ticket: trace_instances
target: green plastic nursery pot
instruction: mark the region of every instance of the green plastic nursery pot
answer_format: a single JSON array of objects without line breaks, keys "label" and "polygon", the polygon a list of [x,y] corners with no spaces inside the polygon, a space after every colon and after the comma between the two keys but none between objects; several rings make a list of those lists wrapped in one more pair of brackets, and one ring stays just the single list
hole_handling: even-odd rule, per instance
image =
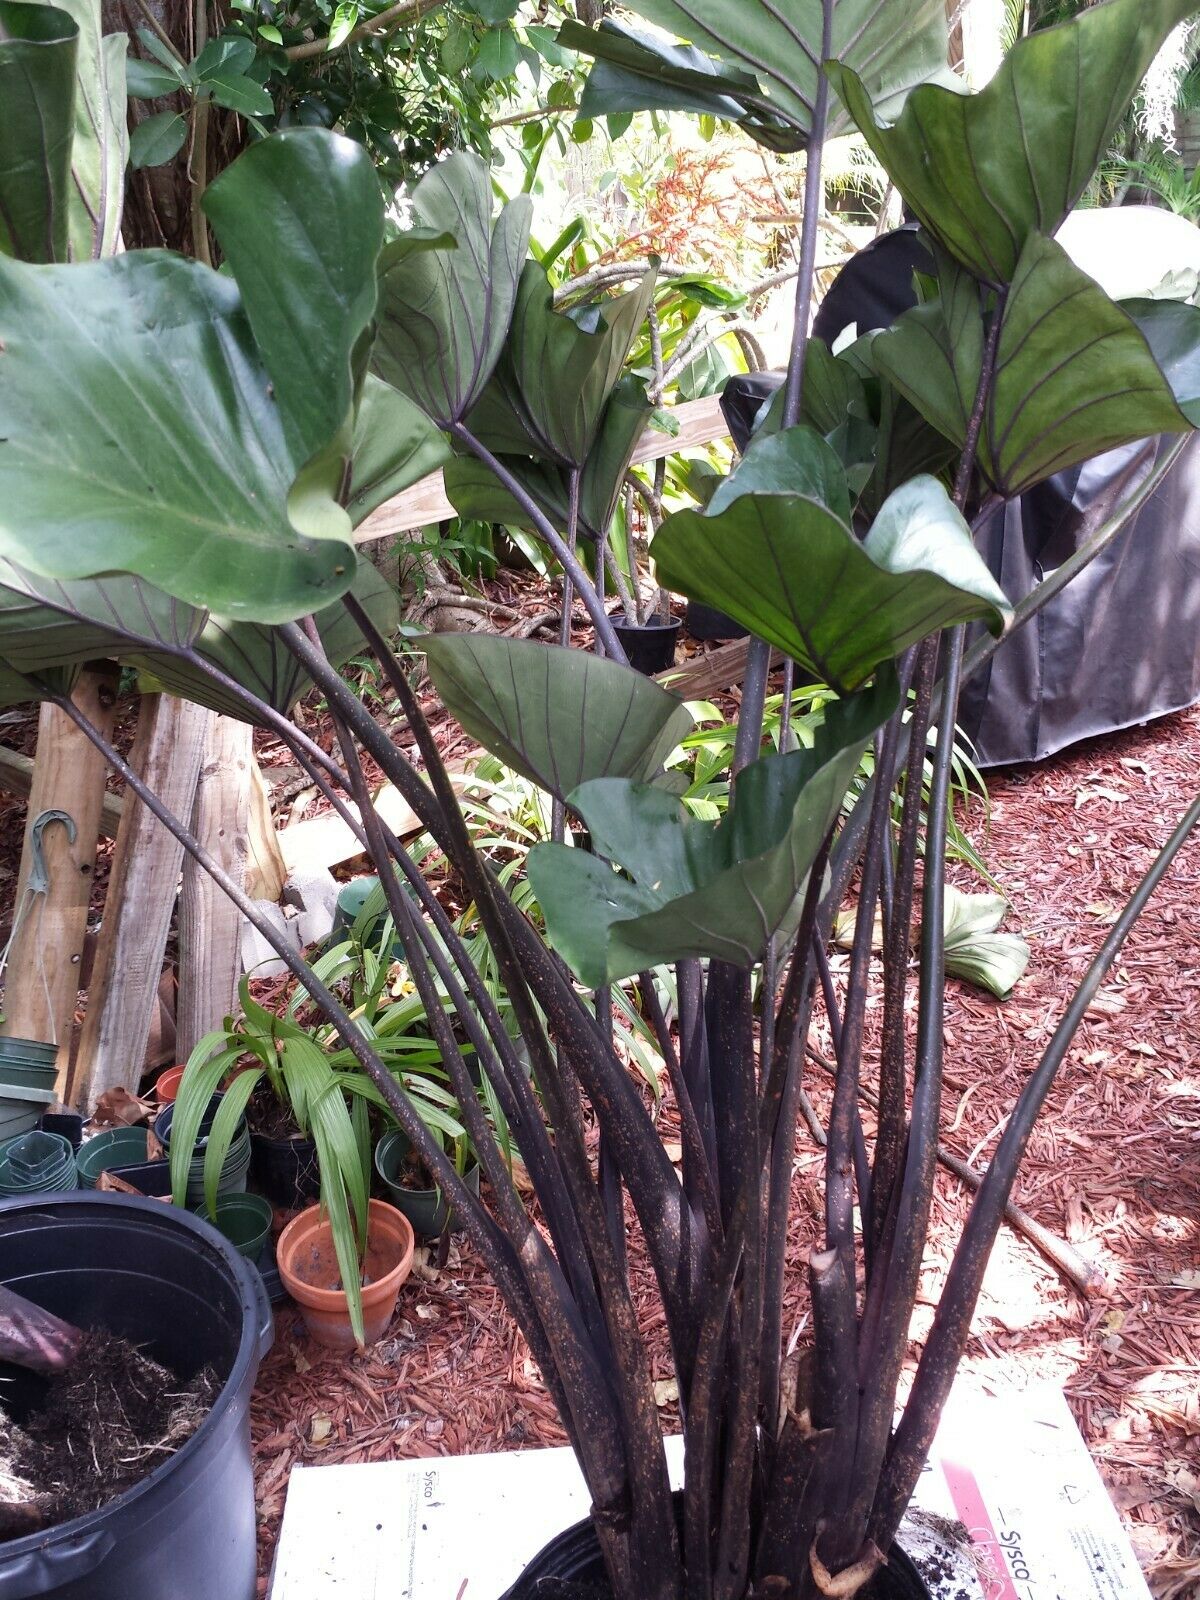
[{"label": "green plastic nursery pot", "polygon": [[[402,1130],[394,1129],[381,1138],[376,1148],[374,1162],[376,1171],[388,1192],[390,1202],[407,1217],[417,1235],[425,1239],[439,1238],[449,1224],[452,1231],[458,1231],[460,1226],[440,1189],[436,1187],[414,1188],[401,1182],[404,1165],[411,1153],[411,1144]],[[467,1169],[463,1176],[464,1183],[475,1194],[479,1193],[480,1171],[477,1163]]]},{"label": "green plastic nursery pot", "polygon": [[210,1218],[205,1207],[201,1206],[196,1213],[203,1219],[210,1222],[234,1247],[245,1258],[256,1264],[261,1258],[270,1234],[273,1217],[273,1207],[265,1197],[247,1193],[221,1195],[217,1200],[214,1215]]},{"label": "green plastic nursery pot", "polygon": [[0,1197],[65,1192],[76,1189],[78,1185],[75,1156],[70,1140],[37,1129],[0,1143]]},{"label": "green plastic nursery pot", "polygon": [[81,1147],[76,1160],[80,1188],[89,1190],[95,1188],[101,1173],[111,1168],[143,1163],[147,1160],[147,1148],[148,1132],[146,1128],[124,1127],[105,1131],[86,1141]]},{"label": "green plastic nursery pot", "polygon": [[47,1042],[11,1037],[0,1037],[0,1141],[27,1133],[35,1127],[41,1115],[56,1099],[55,1085],[58,1046]]},{"label": "green plastic nursery pot", "polygon": [[[222,1165],[217,1187],[218,1195],[225,1195],[244,1192],[250,1167],[251,1149],[249,1130],[243,1117],[239,1123]],[[204,1172],[208,1141],[207,1134],[219,1103],[219,1095],[215,1097],[201,1124],[202,1137],[197,1141],[190,1164],[186,1193],[186,1204],[193,1209],[205,1202]],[[161,1110],[154,1124],[154,1131],[163,1148],[169,1153],[171,1129],[175,1106],[173,1102]]]}]

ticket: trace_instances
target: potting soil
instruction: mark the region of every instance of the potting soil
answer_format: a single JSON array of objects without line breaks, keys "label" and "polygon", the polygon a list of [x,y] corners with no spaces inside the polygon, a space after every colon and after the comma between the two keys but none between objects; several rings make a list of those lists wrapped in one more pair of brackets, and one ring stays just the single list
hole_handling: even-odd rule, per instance
[{"label": "potting soil", "polygon": [[[42,1402],[18,1424],[6,1414],[0,1393],[0,1513],[5,1505],[34,1506],[41,1527],[49,1527],[99,1508],[148,1475],[195,1434],[219,1395],[220,1383],[210,1367],[185,1382],[126,1340],[97,1329],[86,1334],[72,1368],[50,1379]],[[0,1540],[31,1531],[28,1524],[0,1514]]]}]

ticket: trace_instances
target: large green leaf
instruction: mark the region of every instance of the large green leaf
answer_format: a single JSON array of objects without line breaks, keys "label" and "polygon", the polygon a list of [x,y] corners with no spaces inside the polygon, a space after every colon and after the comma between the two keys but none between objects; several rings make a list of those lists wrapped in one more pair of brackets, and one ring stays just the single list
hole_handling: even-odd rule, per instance
[{"label": "large green leaf", "polygon": [[65,11],[44,5],[0,0],[0,254],[31,262],[61,262],[67,258],[71,181],[70,166],[79,29]]},{"label": "large green leaf", "polygon": [[[738,121],[754,138],[776,150],[801,149],[811,128],[823,57],[823,7],[819,0],[737,0],[630,0],[629,8],[653,24],[697,48],[690,51],[607,24],[595,32],[567,24],[559,37],[565,45],[600,58],[604,65],[586,89],[580,112],[586,115],[641,109],[688,109]],[[854,67],[886,106],[898,109],[908,91],[946,68],[946,15],[936,0],[834,0],[832,55]],[[833,105],[828,132],[847,132],[850,124]]]},{"label": "large green leaf", "polygon": [[1181,410],[1192,424],[1200,427],[1200,310],[1195,305],[1181,301],[1141,299],[1120,302],[1120,307],[1132,320],[1146,341]]},{"label": "large green leaf", "polygon": [[154,251],[140,251],[71,267],[31,265],[0,259],[0,333],[4,379],[0,387],[0,554],[46,576],[67,580],[120,571],[140,576],[179,599],[238,618],[281,622],[306,613],[345,591],[353,573],[350,544],[304,537],[288,518],[289,495],[301,465],[289,452],[269,377],[255,347],[235,282],[194,262]]},{"label": "large green leaf", "polygon": [[505,205],[492,228],[492,191],[486,166],[474,153],[458,153],[445,159],[425,175],[412,194],[412,209],[418,228],[386,245],[379,259],[379,326],[372,368],[384,380],[416,402],[430,418],[445,428],[462,419],[479,399],[499,359],[509,327],[529,238],[531,202],[523,195]]},{"label": "large green leaf", "polygon": [[[915,478],[888,497],[863,542],[825,505],[788,489],[789,474],[779,471],[779,490],[770,490],[765,472],[757,474],[755,490],[732,500],[718,515],[685,510],[667,519],[650,547],[661,582],[675,591],[720,608],[836,688],[852,689],[864,683],[876,668],[933,631],[957,622],[981,619],[998,635],[1008,616],[1007,601],[971,542],[969,530],[940,483],[928,476]],[[803,428],[760,441],[775,451],[786,445],[808,450]]]},{"label": "large green leaf", "polygon": [[810,749],[760,759],[744,769],[737,779],[734,805],[718,823],[696,820],[679,800],[656,788],[613,778],[585,782],[568,800],[587,825],[595,855],[565,845],[539,844],[529,853],[529,879],[545,917],[550,941],[584,983],[597,988],[649,968],[687,957],[712,957],[747,967],[760,957],[770,939],[788,924],[819,848],[836,821],[861,755],[872,735],[897,708],[899,695],[894,672],[888,670],[872,688],[830,707]]},{"label": "large green leaf", "polygon": [[[617,384],[602,417],[599,431],[587,457],[581,481],[578,532],[593,540],[608,532],[634,451],[654,410],[641,380],[628,375]],[[444,471],[446,493],[460,516],[515,527],[533,526],[528,513],[499,482],[492,470],[472,457],[456,458]],[[569,469],[523,455],[501,457],[554,526],[561,529],[567,526],[569,510]],[[491,437],[485,432],[483,441],[493,446]]]},{"label": "large green leaf", "polygon": [[913,90],[892,126],[852,56],[829,68],[840,95],[882,165],[921,222],[968,270],[994,284],[1010,282],[1030,233],[1053,234],[1082,195],[1158,49],[1170,31],[1194,11],[1194,0],[1110,0],[1084,8],[1066,22],[1025,35],[1010,51],[995,76],[978,94],[966,95],[932,84]]},{"label": "large green leaf", "polygon": [[188,647],[197,639],[205,623],[205,612],[180,602],[138,577],[118,576],[64,582],[39,575],[0,558],[0,662],[24,674],[36,674],[56,666],[83,663],[94,658],[119,656],[146,640],[170,647]]},{"label": "large green leaf", "polygon": [[[1007,298],[998,345],[994,383],[980,441],[979,462],[988,480],[1006,495],[1015,495],[1066,467],[1124,443],[1155,434],[1185,432],[1191,425],[1137,325],[1051,240],[1034,233],[1024,249]],[[907,313],[872,346],[880,369],[917,409],[958,445],[963,443],[977,387],[984,338],[982,314],[973,280],[943,261],[940,299]],[[1185,404],[1197,399],[1192,374],[1200,326],[1200,309],[1179,305],[1176,316],[1146,321],[1186,391]]]},{"label": "large green leaf", "polygon": [[469,734],[509,765],[559,798],[593,777],[626,777],[648,783],[657,777],[667,756],[692,727],[692,715],[677,697],[631,669],[586,652],[487,635],[433,635],[425,641],[430,673],[441,698]]},{"label": "large green leaf", "polygon": [[[194,644],[199,655],[279,712],[286,713],[311,686],[308,676],[280,638],[276,628],[210,615]],[[214,681],[192,663],[151,651],[140,652],[126,648],[121,656],[168,691],[244,721],[255,720],[235,692]],[[368,560],[360,557],[352,592],[385,638],[394,635],[400,620],[397,593]],[[335,667],[367,648],[365,638],[340,599],[315,613],[315,620],[326,655]]]},{"label": "large green leaf", "polygon": [[382,504],[453,459],[448,441],[416,404],[369,372],[361,391],[354,424],[352,473],[347,509],[355,528]]},{"label": "large green leaf", "polygon": [[656,272],[651,267],[634,291],[568,315],[553,310],[553,288],[543,266],[532,261],[526,264],[520,280],[507,351],[499,375],[505,393],[531,431],[539,453],[568,466],[582,466],[588,459],[606,408],[652,299]]},{"label": "large green leaf", "polygon": [[119,242],[129,141],[126,111],[126,63],[128,36],[123,32],[102,36],[101,0],[56,0],[56,6],[73,17],[79,28],[78,52],[71,167],[68,253],[71,260],[81,261],[114,255]]},{"label": "large green leaf", "polygon": [[[203,205],[240,289],[244,308],[273,387],[291,457],[304,464],[325,450],[349,419],[356,385],[351,356],[374,315],[376,298],[375,264],[383,241],[383,202],[372,163],[361,145],[321,128],[286,129],[252,146],[205,191]],[[335,485],[341,479],[342,461],[334,465]]]}]

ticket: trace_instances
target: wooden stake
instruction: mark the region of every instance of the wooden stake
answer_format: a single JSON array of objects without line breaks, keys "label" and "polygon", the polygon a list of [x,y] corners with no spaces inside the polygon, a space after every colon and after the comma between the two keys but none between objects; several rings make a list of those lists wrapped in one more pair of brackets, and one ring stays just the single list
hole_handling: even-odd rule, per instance
[{"label": "wooden stake", "polygon": [[[178,931],[179,948],[176,1047],[179,1061],[187,1060],[198,1041],[222,1022],[235,1006],[240,965],[240,912],[191,857],[184,857]],[[244,885],[248,860],[248,827],[251,791],[252,731],[249,725],[224,715],[212,720],[198,780],[192,818],[192,833],[240,887]]]},{"label": "wooden stake", "polygon": [[[141,1079],[171,919],[179,883],[182,847],[132,795],[126,795],[80,1044],[69,1087],[70,1101],[90,1110],[106,1089],[119,1085],[135,1093]],[[144,695],[131,765],[177,817],[191,817],[200,763],[214,713],[166,695]]]},{"label": "wooden stake", "polygon": [[[80,981],[80,968],[94,878],[96,852],[106,791],[107,765],[73,722],[58,708],[45,704],[40,709],[37,754],[31,778],[25,836],[15,907],[25,909],[11,949],[5,984],[6,1016],[2,1031],[8,1035],[59,1043],[57,1093],[64,1095]],[[72,696],[76,705],[107,736],[112,735],[119,670],[106,664],[82,669]],[[31,830],[41,812],[58,809],[70,815],[77,829],[73,844],[64,825],[52,825],[42,833],[42,850],[49,878],[48,892],[27,898],[25,891],[32,865]]]}]

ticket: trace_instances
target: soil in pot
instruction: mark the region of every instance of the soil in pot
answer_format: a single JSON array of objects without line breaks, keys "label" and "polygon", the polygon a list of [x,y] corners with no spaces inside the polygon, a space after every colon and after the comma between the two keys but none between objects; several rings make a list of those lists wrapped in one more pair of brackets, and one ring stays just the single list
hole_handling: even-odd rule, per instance
[{"label": "soil in pot", "polygon": [[46,1382],[44,1395],[18,1424],[0,1407],[0,1540],[30,1532],[32,1515],[43,1529],[96,1510],[142,1479],[190,1439],[208,1414],[221,1388],[213,1369],[206,1367],[185,1383],[126,1340],[97,1329],[87,1334],[72,1368]]},{"label": "soil in pot", "polygon": [[290,1108],[282,1103],[267,1084],[259,1084],[252,1095],[246,1111],[246,1119],[251,1131],[251,1173],[257,1186],[276,1206],[288,1211],[300,1209],[319,1197],[320,1175],[315,1143],[299,1134]]}]

